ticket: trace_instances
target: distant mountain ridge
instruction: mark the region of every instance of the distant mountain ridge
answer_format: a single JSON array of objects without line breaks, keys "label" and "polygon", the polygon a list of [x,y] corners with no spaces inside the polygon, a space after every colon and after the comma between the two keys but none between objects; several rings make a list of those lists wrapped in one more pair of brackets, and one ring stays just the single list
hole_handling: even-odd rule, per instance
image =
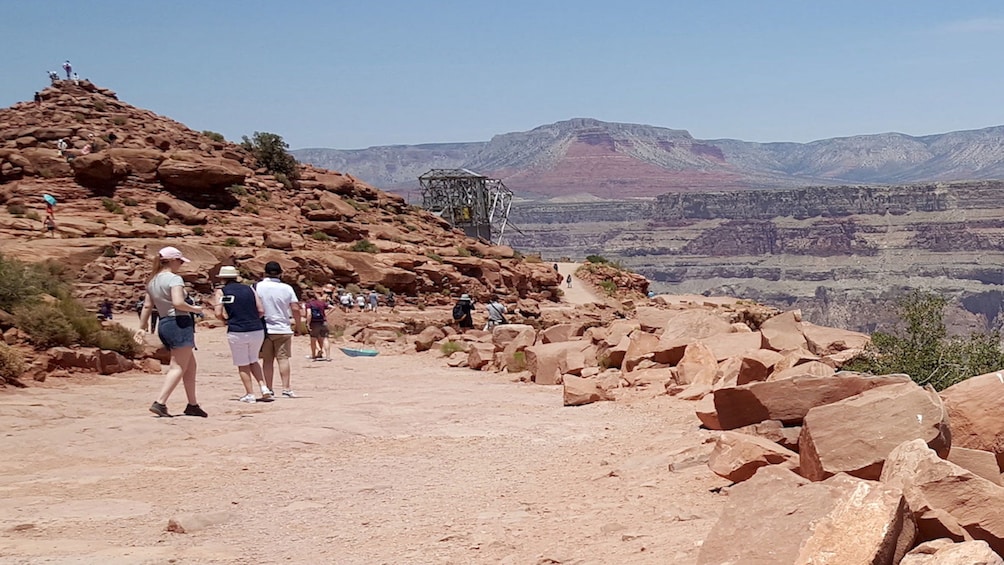
[{"label": "distant mountain ridge", "polygon": [[411,191],[418,188],[417,177],[431,168],[466,168],[504,180],[507,186],[524,196],[548,197],[585,193],[604,198],[645,197],[670,192],[776,188],[816,184],[878,183],[996,179],[1004,178],[1004,126],[914,137],[897,132],[826,139],[805,143],[782,142],[760,143],[729,139],[703,140],[693,138],[687,130],[577,118],[540,126],[525,132],[500,134],[485,142],[382,146],[356,150],[304,149],[292,151],[299,160],[321,167],[346,171],[382,188]]}]

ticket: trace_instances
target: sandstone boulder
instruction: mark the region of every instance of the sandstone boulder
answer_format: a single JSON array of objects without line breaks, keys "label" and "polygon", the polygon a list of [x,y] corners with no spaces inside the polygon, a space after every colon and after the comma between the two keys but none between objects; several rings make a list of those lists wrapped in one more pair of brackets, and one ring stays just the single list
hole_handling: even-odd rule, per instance
[{"label": "sandstone boulder", "polygon": [[963,447],[988,451],[996,453],[999,466],[1004,462],[1004,397],[1004,370],[973,377],[947,388],[941,392],[952,425],[953,445]]},{"label": "sandstone boulder", "polygon": [[947,456],[951,445],[951,438],[944,406],[936,393],[911,382],[878,387],[832,403],[812,408],[805,416],[799,442],[801,461],[800,473],[808,479],[818,481],[842,472],[865,479],[877,480],[881,474],[883,465],[890,452],[903,442],[919,438],[943,456]]},{"label": "sandstone boulder", "polygon": [[556,324],[541,331],[540,335],[542,343],[554,343],[564,341],[568,341],[580,335],[581,325],[577,324]]},{"label": "sandstone boulder", "polygon": [[798,454],[764,438],[726,430],[718,436],[708,462],[709,468],[717,475],[733,482],[741,482],[751,478],[760,467],[785,463],[787,468],[796,470],[798,465]]},{"label": "sandstone boulder", "polygon": [[865,334],[842,329],[820,326],[806,322],[801,322],[801,330],[809,350],[819,356],[832,355],[849,349],[862,350],[871,342],[871,338]]},{"label": "sandstone boulder", "polygon": [[766,320],[759,328],[763,338],[762,343],[763,348],[781,351],[786,349],[807,348],[807,343],[801,329],[801,311],[789,311]]},{"label": "sandstone boulder", "polygon": [[782,370],[774,370],[767,380],[779,380],[791,378],[799,376],[810,376],[827,377],[835,374],[835,369],[829,365],[819,361],[810,361]]},{"label": "sandstone boulder", "polygon": [[[947,460],[997,485],[1001,485],[1001,473],[994,453],[986,451],[972,449],[960,447],[953,445],[948,455]],[[954,427],[953,430],[952,428],[954,442]]]},{"label": "sandstone boulder", "polygon": [[721,361],[731,357],[740,357],[747,353],[760,350],[762,338],[759,332],[741,332],[737,333],[730,333],[720,334],[708,337],[701,340],[712,352],[717,361]]},{"label": "sandstone boulder", "polygon": [[157,168],[157,176],[163,185],[169,189],[202,190],[222,189],[235,184],[240,184],[252,173],[237,162],[220,159],[214,160],[204,159],[180,160],[173,157],[161,162]]},{"label": "sandstone boulder", "polygon": [[779,381],[757,382],[739,386],[722,388],[714,391],[714,401],[723,429],[732,429],[768,420],[777,420],[787,425],[799,425],[810,409],[841,400],[873,388],[899,383],[911,382],[907,376],[868,376],[856,373],[839,373],[830,377],[796,377]]},{"label": "sandstone boulder", "polygon": [[97,369],[100,374],[109,375],[129,371],[134,368],[134,363],[129,359],[114,351],[100,350],[96,353]]},{"label": "sandstone boulder", "polygon": [[782,359],[781,354],[768,349],[755,349],[757,350],[747,352],[739,358],[740,365],[737,372],[735,385],[740,385],[755,382],[766,381],[771,374],[776,363]]},{"label": "sandstone boulder", "polygon": [[189,203],[179,199],[166,197],[162,197],[156,201],[156,209],[170,218],[186,225],[202,225],[207,223],[208,219],[206,213]]},{"label": "sandstone boulder", "polygon": [[718,373],[718,364],[714,354],[709,347],[702,342],[696,342],[687,346],[684,354],[676,368],[676,380],[678,384],[685,385],[698,384],[712,386]]},{"label": "sandstone boulder", "polygon": [[495,352],[495,346],[491,343],[473,343],[468,351],[468,367],[477,370],[481,370],[489,366],[493,360]]},{"label": "sandstone boulder", "polygon": [[656,362],[673,365],[677,364],[682,356],[687,345],[695,341],[715,335],[730,333],[732,328],[730,322],[715,312],[703,309],[683,310],[671,318],[665,330],[659,337],[659,343],[653,358]]},{"label": "sandstone boulder", "polygon": [[264,235],[263,242],[265,247],[273,249],[286,250],[292,250],[294,246],[294,241],[292,236],[288,233],[272,231],[267,231]]},{"label": "sandstone boulder", "polygon": [[563,375],[563,402],[565,406],[576,406],[588,404],[599,401],[613,400],[612,396],[600,386],[600,383],[596,380],[569,375]]},{"label": "sandstone boulder", "polygon": [[[574,341],[535,345],[525,349],[525,357],[528,369],[533,376],[534,383],[545,385],[554,385],[559,383],[562,374],[567,372],[569,364],[569,353],[582,353],[590,344],[584,340]],[[572,355],[574,364],[576,355]]]},{"label": "sandstone boulder", "polygon": [[505,349],[511,343],[518,340],[521,342],[516,349],[524,349],[529,346],[534,344],[536,337],[536,331],[532,326],[524,324],[505,324],[496,326],[492,330],[492,339],[497,348]]},{"label": "sandstone boulder", "polygon": [[75,180],[81,185],[92,189],[103,190],[111,189],[125,178],[129,173],[128,165],[121,161],[116,161],[106,152],[93,153],[95,154],[82,155],[74,159],[70,164],[74,172]]},{"label": "sandstone boulder", "polygon": [[949,539],[943,538],[921,543],[912,550],[900,561],[900,565],[1004,565],[1004,560],[990,548],[989,544],[981,540],[974,540],[957,543]]},{"label": "sandstone boulder", "polygon": [[651,359],[659,344],[659,338],[649,333],[641,331],[634,331],[629,337],[630,342],[624,356],[621,368],[624,372],[629,372],[635,368],[643,359]]},{"label": "sandstone boulder", "polygon": [[881,477],[882,482],[896,488],[900,488],[918,519],[921,541],[947,537],[962,541],[951,533],[961,528],[970,538],[986,541],[998,555],[1004,550],[1004,488],[980,477],[942,458],[918,438],[896,447],[888,456]]}]

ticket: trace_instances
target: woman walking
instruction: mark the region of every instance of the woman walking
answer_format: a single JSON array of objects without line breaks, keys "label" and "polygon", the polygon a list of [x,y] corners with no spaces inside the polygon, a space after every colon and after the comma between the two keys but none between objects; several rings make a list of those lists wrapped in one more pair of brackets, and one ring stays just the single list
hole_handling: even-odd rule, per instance
[{"label": "woman walking", "polygon": [[222,266],[217,276],[226,281],[225,287],[217,290],[214,298],[215,312],[218,318],[226,319],[227,325],[227,338],[232,354],[233,362],[237,369],[246,393],[239,401],[247,403],[257,402],[252,385],[252,376],[258,382],[263,400],[270,400],[274,394],[264,383],[262,369],[257,358],[265,337],[263,324],[264,308],[256,292],[249,286],[237,281],[239,274],[237,268],[232,266]]},{"label": "woman walking", "polygon": [[[169,397],[179,382],[183,382],[188,404],[184,411],[184,415],[206,417],[207,413],[199,407],[196,397],[196,375],[197,365],[194,353],[194,319],[192,314],[202,314],[203,310],[200,306],[190,305],[185,302],[184,281],[176,272],[189,261],[176,247],[165,247],[160,250],[153,263],[152,274],[146,285],[147,292],[140,318],[140,328],[146,327],[152,311],[156,310],[159,316],[158,335],[165,347],[170,351],[171,359],[160,394],[150,407],[150,411],[161,417],[170,417],[166,404]],[[137,340],[142,341],[144,330],[137,331]]]}]

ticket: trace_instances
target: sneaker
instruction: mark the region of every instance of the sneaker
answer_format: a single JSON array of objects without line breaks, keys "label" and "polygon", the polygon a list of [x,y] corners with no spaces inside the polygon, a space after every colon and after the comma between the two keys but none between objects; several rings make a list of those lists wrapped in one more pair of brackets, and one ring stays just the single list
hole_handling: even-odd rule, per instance
[{"label": "sneaker", "polygon": [[290,398],[297,398],[297,395],[291,390],[283,390],[281,394],[285,397]]},{"label": "sneaker", "polygon": [[173,417],[168,412],[166,405],[154,401],[149,410],[160,417]]},{"label": "sneaker", "polygon": [[188,404],[184,410],[184,414],[188,416],[207,417],[208,415],[200,406]]},{"label": "sneaker", "polygon": [[313,360],[316,358],[312,355],[308,355],[304,357],[306,358],[305,359],[309,360]]},{"label": "sneaker", "polygon": [[270,399],[274,397],[274,394],[272,390],[265,386],[261,386],[261,392],[262,398],[266,399]]},{"label": "sneaker", "polygon": [[240,402],[251,403],[255,403],[257,402],[255,396],[252,394],[247,394],[239,399]]}]

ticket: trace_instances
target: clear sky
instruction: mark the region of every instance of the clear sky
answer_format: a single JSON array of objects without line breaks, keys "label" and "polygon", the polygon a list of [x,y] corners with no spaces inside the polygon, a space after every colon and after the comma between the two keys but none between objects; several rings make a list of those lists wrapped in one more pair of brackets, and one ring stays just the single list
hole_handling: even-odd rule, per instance
[{"label": "clear sky", "polygon": [[80,75],[118,92],[122,100],[176,119],[195,129],[219,131],[232,140],[256,130],[282,134],[291,147],[359,148],[378,145],[480,140],[577,116],[686,129],[699,139],[734,138],[752,141],[798,141],[890,131],[919,135],[1004,124],[1004,2],[977,0],[775,0],[600,1],[588,0],[290,0],[286,1],[0,0],[0,107],[27,100],[47,83],[46,74],[69,58]]}]

